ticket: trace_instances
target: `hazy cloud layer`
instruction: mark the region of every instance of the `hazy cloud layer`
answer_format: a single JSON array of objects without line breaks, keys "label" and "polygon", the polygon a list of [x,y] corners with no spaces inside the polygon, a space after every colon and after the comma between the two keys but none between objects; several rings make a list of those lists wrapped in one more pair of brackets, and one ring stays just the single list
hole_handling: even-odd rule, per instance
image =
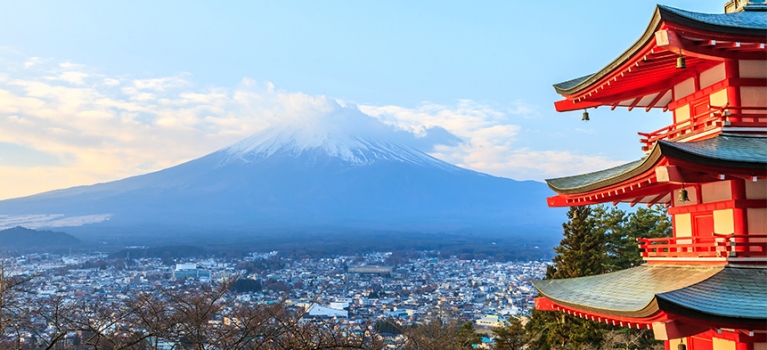
[{"label": "hazy cloud layer", "polygon": [[424,104],[416,108],[409,108],[394,106],[361,106],[360,109],[366,114],[379,117],[383,121],[417,133],[429,128],[436,127],[443,128],[463,140],[460,144],[446,145],[436,145],[432,155],[438,158],[463,167],[495,175],[521,180],[538,180],[593,171],[615,166],[624,163],[601,156],[578,155],[566,150],[534,150],[517,144],[516,135],[524,130],[517,124],[520,118],[525,119],[535,118],[535,108],[518,102],[508,110],[501,111],[464,99],[454,106],[445,106],[433,104]]},{"label": "hazy cloud layer", "polygon": [[[87,66],[39,58],[7,59],[0,54],[0,146],[0,183],[13,185],[0,187],[0,199],[27,195],[54,189],[114,180],[161,169],[198,157],[229,145],[276,123],[352,123],[359,117],[360,128],[383,128],[394,132],[400,139],[443,160],[482,172],[519,179],[538,179],[600,169],[620,163],[605,158],[571,154],[563,150],[531,150],[515,143],[515,136],[522,131],[516,120],[534,115],[536,108],[519,103],[507,110],[501,110],[466,100],[447,106],[425,103],[415,108],[395,106],[358,106],[348,102],[276,89],[271,83],[258,83],[246,77],[235,87],[202,87],[195,85],[192,74],[182,73],[169,77],[146,77],[106,76]],[[33,157],[23,161],[18,157]]]}]

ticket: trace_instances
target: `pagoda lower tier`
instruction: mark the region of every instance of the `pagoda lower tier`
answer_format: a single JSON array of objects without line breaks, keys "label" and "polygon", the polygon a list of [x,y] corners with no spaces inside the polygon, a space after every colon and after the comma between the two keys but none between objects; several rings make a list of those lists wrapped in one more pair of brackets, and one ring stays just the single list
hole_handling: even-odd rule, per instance
[{"label": "pagoda lower tier", "polygon": [[[565,279],[543,280],[533,282],[540,296],[536,301],[536,308],[542,310],[561,311],[592,320],[625,327],[653,329],[658,339],[670,339],[693,335],[710,330],[739,329],[749,332],[767,331],[767,289],[764,284],[767,279],[767,269],[756,267],[713,267],[662,265],[642,265],[630,269],[594,276]],[[687,326],[679,326],[689,320],[696,320]]]},{"label": "pagoda lower tier", "polygon": [[541,295],[536,301],[536,309],[568,313],[573,316],[624,327],[652,329],[657,339],[664,339],[666,350],[767,350],[767,45],[767,4],[762,0],[731,0],[724,14],[699,13],[659,5],[644,33],[633,45],[598,72],[555,85],[555,89],[564,99],[554,103],[557,111],[583,110],[582,121],[590,120],[588,109],[600,107],[671,111],[671,124],[652,133],[640,133],[644,158],[620,166],[591,173],[546,180],[556,195],[547,199],[549,207],[567,207],[597,204],[664,205],[671,216],[673,235],[669,238],[637,239],[645,264],[625,270],[596,276],[533,282]]},{"label": "pagoda lower tier", "polygon": [[635,162],[593,173],[547,180],[557,195],[548,199],[549,206],[572,206],[604,203],[665,204],[672,217],[673,237],[637,240],[646,264],[625,270],[594,276],[569,279],[534,281],[540,296],[536,301],[536,309],[563,312],[582,318],[624,327],[652,329],[657,340],[666,340],[667,350],[683,344],[687,350],[724,349],[767,349],[767,185],[767,140],[766,136],[723,133],[704,140],[685,142],[658,141],[647,156]]}]

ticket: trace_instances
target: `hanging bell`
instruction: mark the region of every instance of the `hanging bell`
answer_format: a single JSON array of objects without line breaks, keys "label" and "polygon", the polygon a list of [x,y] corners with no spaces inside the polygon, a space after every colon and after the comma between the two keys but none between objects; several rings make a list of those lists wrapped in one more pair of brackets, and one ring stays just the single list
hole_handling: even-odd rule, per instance
[{"label": "hanging bell", "polygon": [[588,111],[584,109],[584,111],[582,115],[582,121],[588,121],[590,120]]},{"label": "hanging bell", "polygon": [[685,344],[678,344],[677,349],[678,350],[687,350],[687,348]]},{"label": "hanging bell", "polygon": [[679,201],[682,202],[686,202],[690,200],[688,195],[688,191],[682,187],[682,188],[679,192]]},{"label": "hanging bell", "polygon": [[676,69],[686,69],[686,59],[680,54],[681,55],[677,58]]}]

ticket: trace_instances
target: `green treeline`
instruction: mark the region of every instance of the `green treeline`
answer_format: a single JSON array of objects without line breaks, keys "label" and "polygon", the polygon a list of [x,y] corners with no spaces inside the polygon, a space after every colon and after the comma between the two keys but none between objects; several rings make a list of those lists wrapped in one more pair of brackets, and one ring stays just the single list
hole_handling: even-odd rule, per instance
[{"label": "green treeline", "polygon": [[[672,234],[671,224],[664,207],[639,208],[631,214],[614,207],[599,206],[590,207],[572,207],[567,213],[568,221],[563,224],[564,237],[556,249],[557,255],[553,260],[554,264],[548,268],[546,279],[573,278],[607,273],[636,266],[643,263],[636,238],[645,237],[650,238],[667,237]],[[651,331],[612,327],[560,313],[534,310],[530,320],[525,327],[524,342],[530,349],[645,349],[662,348],[662,343],[655,341]]]}]

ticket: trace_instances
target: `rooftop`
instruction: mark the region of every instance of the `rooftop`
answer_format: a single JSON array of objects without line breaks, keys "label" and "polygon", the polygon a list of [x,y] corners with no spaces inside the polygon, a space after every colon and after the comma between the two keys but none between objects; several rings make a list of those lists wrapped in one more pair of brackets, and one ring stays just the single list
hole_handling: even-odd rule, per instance
[{"label": "rooftop", "polygon": [[732,322],[749,322],[763,324],[767,321],[767,270],[762,268],[661,266],[644,265],[607,274],[579,278],[533,281],[534,285],[541,295],[560,305],[599,314],[627,317],[649,317],[661,311],[672,310],[676,312],[701,314],[711,318],[725,318]]},{"label": "rooftop", "polygon": [[767,167],[767,137],[735,134],[721,134],[715,137],[705,140],[690,142],[658,141],[648,156],[641,159],[612,168],[591,173],[545,180],[551,189],[561,194],[575,194],[600,189],[632,178],[653,169],[662,157],[677,158],[704,165],[714,165],[720,167],[731,167],[764,172]]}]

